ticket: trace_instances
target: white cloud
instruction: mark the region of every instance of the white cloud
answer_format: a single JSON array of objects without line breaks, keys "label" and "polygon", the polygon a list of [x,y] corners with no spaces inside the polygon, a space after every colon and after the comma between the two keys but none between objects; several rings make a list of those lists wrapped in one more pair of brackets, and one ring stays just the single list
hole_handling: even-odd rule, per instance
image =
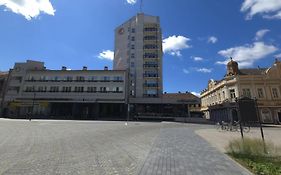
[{"label": "white cloud", "polygon": [[183,69],[183,73],[188,74],[190,73],[187,69]]},{"label": "white cloud", "polygon": [[281,58],[281,53],[273,56],[276,58],[279,59]]},{"label": "white cloud", "polygon": [[138,0],[127,0],[127,3],[134,5],[137,1]]},{"label": "white cloud", "polygon": [[169,37],[163,40],[163,52],[175,56],[181,56],[181,50],[192,47],[189,44],[188,46],[188,41],[192,40],[191,39],[183,36],[178,36],[172,35],[174,36],[169,36]]},{"label": "white cloud", "polygon": [[200,97],[200,93],[195,92],[191,92],[191,94],[196,95],[194,96]]},{"label": "white cloud", "polygon": [[260,14],[265,18],[273,19],[271,18],[281,19],[281,1],[279,0],[244,0],[243,5],[242,3],[241,11],[244,12],[248,13],[246,17],[246,19],[250,19],[255,15]]},{"label": "white cloud", "polygon": [[50,1],[48,0],[0,0],[0,6],[2,6],[2,5],[6,7],[6,9],[10,10],[15,13],[23,15],[27,20],[32,20],[30,19],[35,18],[40,15],[41,12],[54,16],[55,12],[55,11]]},{"label": "white cloud", "polygon": [[114,58],[114,52],[110,50],[106,50],[102,51],[100,54],[99,52],[98,58],[103,59],[109,60],[113,60]]},{"label": "white cloud", "polygon": [[212,69],[204,68],[196,68],[197,73],[198,72],[205,73],[211,73],[212,71]]},{"label": "white cloud", "polygon": [[205,60],[201,57],[190,57],[195,61],[202,61]]},{"label": "white cloud", "polygon": [[214,36],[210,36],[208,39],[208,43],[210,43],[215,44],[218,40],[218,38]]},{"label": "white cloud", "polygon": [[269,32],[271,30],[266,29],[262,29],[256,32],[255,40],[257,41],[263,38],[265,34]]},{"label": "white cloud", "polygon": [[248,67],[253,66],[254,62],[263,58],[277,51],[279,49],[278,48],[272,45],[268,45],[263,42],[255,42],[252,44],[248,44],[241,46],[231,48],[224,50],[219,51],[218,54],[219,54],[227,58],[225,61],[218,61],[217,64],[227,64],[229,57],[233,57],[233,59],[239,63],[239,67]]}]

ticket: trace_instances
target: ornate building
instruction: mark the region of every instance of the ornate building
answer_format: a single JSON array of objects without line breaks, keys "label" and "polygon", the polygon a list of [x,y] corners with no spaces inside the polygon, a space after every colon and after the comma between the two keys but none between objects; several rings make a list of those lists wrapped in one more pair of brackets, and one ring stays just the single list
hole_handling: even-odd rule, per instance
[{"label": "ornate building", "polygon": [[268,68],[259,68],[243,69],[239,69],[238,63],[231,59],[227,65],[227,72],[223,79],[218,81],[212,80],[208,81],[208,87],[201,92],[201,97],[202,105],[201,110],[206,118],[215,121],[222,121],[220,120],[228,121],[237,120],[236,98],[245,97],[253,98],[257,99],[258,111],[260,116],[263,123],[270,123],[281,124],[281,96],[280,92],[281,88],[281,61],[276,60],[272,66]]}]

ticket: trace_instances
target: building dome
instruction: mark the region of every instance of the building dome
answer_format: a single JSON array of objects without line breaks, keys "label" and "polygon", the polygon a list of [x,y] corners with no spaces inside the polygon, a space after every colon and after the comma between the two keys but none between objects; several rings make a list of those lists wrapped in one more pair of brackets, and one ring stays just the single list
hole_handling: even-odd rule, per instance
[{"label": "building dome", "polygon": [[238,67],[238,63],[231,58],[230,59],[230,60],[227,64],[227,76],[237,75],[239,71]]}]

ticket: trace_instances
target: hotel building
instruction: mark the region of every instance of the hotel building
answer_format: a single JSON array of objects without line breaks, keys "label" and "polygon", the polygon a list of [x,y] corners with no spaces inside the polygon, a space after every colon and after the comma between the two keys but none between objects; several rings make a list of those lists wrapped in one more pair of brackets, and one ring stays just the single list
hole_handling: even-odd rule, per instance
[{"label": "hotel building", "polygon": [[140,13],[130,19],[115,29],[115,48],[114,63],[113,70],[129,70],[130,88],[130,96],[138,98],[148,97],[152,97],[156,98],[161,96],[163,92],[162,60],[162,35],[160,25],[160,21],[159,17],[151,16]]}]

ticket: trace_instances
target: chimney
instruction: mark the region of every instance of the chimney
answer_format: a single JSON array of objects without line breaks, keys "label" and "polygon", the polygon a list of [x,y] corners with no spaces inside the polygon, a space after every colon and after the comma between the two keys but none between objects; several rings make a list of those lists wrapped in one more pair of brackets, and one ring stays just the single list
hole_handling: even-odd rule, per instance
[{"label": "chimney", "polygon": [[63,65],[61,70],[65,70],[63,71],[67,70],[67,67],[64,66]]},{"label": "chimney", "polygon": [[87,68],[86,66],[83,66],[83,69],[84,71],[88,69]]},{"label": "chimney", "polygon": [[106,70],[107,72],[108,68],[107,66],[106,66],[104,66],[104,70]]}]

